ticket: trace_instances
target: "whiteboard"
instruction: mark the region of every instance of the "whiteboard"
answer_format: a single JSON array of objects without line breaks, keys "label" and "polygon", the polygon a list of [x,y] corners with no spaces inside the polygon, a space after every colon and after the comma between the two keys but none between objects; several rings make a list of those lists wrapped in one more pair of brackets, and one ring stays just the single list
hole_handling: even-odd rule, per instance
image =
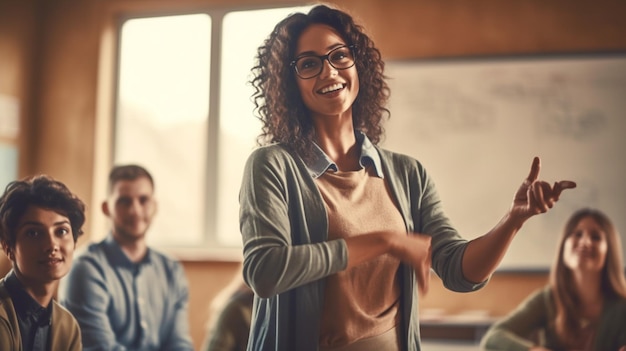
[{"label": "whiteboard", "polygon": [[[622,243],[626,243],[626,137],[626,54],[588,56],[496,58],[393,61],[388,61],[385,70],[391,90],[389,106],[391,117],[385,124],[386,136],[380,145],[388,149],[410,155],[422,162],[434,180],[443,203],[443,208],[463,237],[471,239],[487,232],[500,220],[512,202],[513,194],[528,174],[534,156],[540,156],[542,166],[539,178],[552,183],[559,180],[574,180],[579,187],[563,192],[561,199],[551,211],[531,218],[517,235],[500,266],[500,270],[548,270],[556,254],[557,241],[565,223],[572,212],[582,207],[593,207],[604,211],[613,221],[621,235]],[[622,244],[622,250],[626,257],[626,247]]]}]

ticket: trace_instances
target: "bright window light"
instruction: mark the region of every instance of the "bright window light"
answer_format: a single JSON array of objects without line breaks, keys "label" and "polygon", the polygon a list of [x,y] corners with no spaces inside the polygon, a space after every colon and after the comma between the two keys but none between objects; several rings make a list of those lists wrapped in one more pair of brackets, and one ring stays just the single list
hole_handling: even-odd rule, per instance
[{"label": "bright window light", "polygon": [[230,12],[223,19],[223,45],[221,58],[222,64],[221,91],[219,130],[218,184],[217,229],[217,241],[226,246],[241,246],[238,211],[239,207],[238,196],[245,162],[256,144],[256,139],[261,131],[261,123],[253,114],[254,105],[251,99],[254,90],[248,83],[258,48],[271,32],[277,23],[291,13],[298,12],[307,12],[310,7],[292,7],[250,11]]},{"label": "bright window light", "polygon": [[115,131],[114,164],[136,163],[148,168],[155,180],[155,193],[158,203],[158,211],[147,238],[150,245],[178,247],[192,245],[202,241],[204,237],[206,156],[208,116],[211,18],[205,14],[184,15],[131,19],[124,23],[121,33],[118,92]]},{"label": "bright window light", "polygon": [[[238,195],[245,161],[256,145],[256,139],[261,130],[261,124],[253,115],[252,88],[248,83],[258,48],[280,20],[292,12],[307,12],[311,7],[291,7],[271,9],[229,12],[221,19],[222,27],[212,29],[221,31],[221,45],[211,42],[211,17],[207,14],[199,14],[131,19],[124,24],[121,31],[119,83],[115,132],[115,163],[137,163],[145,166],[155,176],[156,192],[159,208],[148,237],[149,244],[167,248],[213,249],[241,247]],[[219,91],[209,89],[210,69],[219,73]],[[219,59],[220,68],[211,67],[211,46]],[[215,23],[220,23],[220,18],[213,16]],[[209,107],[209,100],[218,106]],[[219,111],[213,117],[210,111]],[[220,126],[210,131],[210,126]]]}]

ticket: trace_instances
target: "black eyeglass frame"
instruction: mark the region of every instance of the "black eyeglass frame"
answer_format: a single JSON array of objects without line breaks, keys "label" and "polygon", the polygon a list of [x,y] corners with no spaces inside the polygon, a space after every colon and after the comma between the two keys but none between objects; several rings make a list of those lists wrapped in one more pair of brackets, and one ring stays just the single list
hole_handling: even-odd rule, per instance
[{"label": "black eyeglass frame", "polygon": [[[306,55],[300,56],[291,61],[290,64],[297,76],[302,79],[311,79],[316,77],[320,75],[323,70],[323,65],[324,61],[328,61],[331,67],[337,70],[343,70],[348,69],[352,67],[356,64],[356,58],[355,51],[356,45],[352,44],[353,45],[345,45],[339,46],[331,50],[325,55]],[[303,58],[307,58],[308,57],[314,57],[320,59],[321,64],[320,69],[318,73],[310,77],[305,78],[301,76],[298,70],[296,65],[297,61]],[[338,50],[343,48],[347,48],[350,50],[353,57],[353,62],[350,66],[342,68],[335,67],[335,66],[330,59],[331,54]]]}]

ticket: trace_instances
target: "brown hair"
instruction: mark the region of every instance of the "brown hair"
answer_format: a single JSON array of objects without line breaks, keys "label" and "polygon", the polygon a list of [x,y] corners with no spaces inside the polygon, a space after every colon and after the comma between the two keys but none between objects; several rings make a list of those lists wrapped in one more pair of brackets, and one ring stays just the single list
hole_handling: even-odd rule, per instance
[{"label": "brown hair", "polygon": [[380,141],[384,131],[382,125],[383,119],[391,114],[385,106],[389,97],[389,89],[383,73],[384,64],[379,51],[360,25],[356,24],[351,16],[344,12],[324,5],[318,5],[310,10],[307,14],[297,13],[290,15],[277,24],[270,35],[258,49],[256,65],[252,69],[253,77],[250,82],[256,91],[252,96],[255,106],[255,113],[263,125],[261,134],[257,140],[259,145],[274,143],[283,143],[305,159],[312,155],[312,142],[314,135],[314,129],[309,113],[300,95],[296,80],[296,75],[290,63],[294,58],[298,40],[302,32],[312,24],[325,24],[335,29],[349,45],[354,45],[355,64],[359,77],[360,86],[358,95],[353,105],[353,129],[363,131],[375,145]]},{"label": "brown hair", "polygon": [[46,175],[37,175],[9,183],[0,199],[0,241],[6,253],[15,248],[17,234],[16,228],[20,219],[24,214],[30,205],[51,210],[63,215],[69,219],[74,242],[83,234],[82,227],[85,221],[85,204],[67,188],[65,184]]},{"label": "brown hair", "polygon": [[108,190],[110,195],[116,183],[122,180],[134,180],[143,177],[147,178],[151,184],[154,190],[154,183],[153,178],[149,172],[143,167],[138,165],[131,164],[127,165],[122,165],[114,166],[111,170],[109,174],[108,183]]},{"label": "brown hair", "polygon": [[626,279],[625,279],[620,237],[616,229],[607,215],[597,209],[583,208],[573,213],[566,223],[560,238],[557,254],[550,273],[550,284],[556,304],[557,314],[555,326],[561,342],[568,343],[577,340],[581,326],[579,322],[580,317],[579,299],[573,282],[571,270],[563,263],[563,250],[566,239],[572,234],[580,221],[587,217],[591,218],[601,227],[605,234],[608,248],[605,263],[601,275],[601,289],[605,300],[612,300],[622,298],[626,299]]}]

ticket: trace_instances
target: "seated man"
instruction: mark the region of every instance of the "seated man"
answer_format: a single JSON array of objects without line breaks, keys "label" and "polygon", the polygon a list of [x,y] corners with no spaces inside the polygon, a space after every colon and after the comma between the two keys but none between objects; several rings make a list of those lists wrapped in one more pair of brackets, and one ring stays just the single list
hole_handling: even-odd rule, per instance
[{"label": "seated man", "polygon": [[154,185],[152,176],[144,168],[134,165],[113,167],[109,175],[108,199],[102,203],[102,211],[109,219],[112,227],[109,235],[102,242],[90,244],[82,254],[78,256],[72,269],[59,288],[59,299],[74,315],[81,327],[84,350],[142,350],[193,351],[190,334],[188,315],[188,286],[182,264],[147,246],[146,233],[156,212],[156,202],[153,197]]},{"label": "seated man", "polygon": [[0,199],[0,242],[12,265],[12,269],[0,282],[0,351],[20,351],[24,350],[37,351],[82,351],[80,328],[70,313],[53,300],[59,279],[67,274],[72,264],[77,239],[82,233],[82,227],[85,221],[84,204],[64,184],[46,176],[37,176],[9,183]]}]

